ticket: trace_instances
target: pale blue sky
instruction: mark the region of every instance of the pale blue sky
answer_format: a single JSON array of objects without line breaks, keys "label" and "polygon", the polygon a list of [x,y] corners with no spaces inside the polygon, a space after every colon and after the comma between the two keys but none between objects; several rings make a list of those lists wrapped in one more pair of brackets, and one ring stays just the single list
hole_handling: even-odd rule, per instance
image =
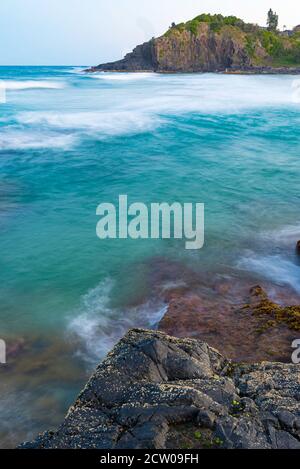
[{"label": "pale blue sky", "polygon": [[137,44],[163,33],[173,21],[178,22],[188,20],[203,12],[233,14],[248,21],[265,24],[267,11],[271,6],[280,16],[280,24],[290,27],[300,23],[300,2],[296,0],[219,0],[58,0],[0,0],[0,65],[43,65],[59,64],[72,65],[89,65],[120,58]]}]

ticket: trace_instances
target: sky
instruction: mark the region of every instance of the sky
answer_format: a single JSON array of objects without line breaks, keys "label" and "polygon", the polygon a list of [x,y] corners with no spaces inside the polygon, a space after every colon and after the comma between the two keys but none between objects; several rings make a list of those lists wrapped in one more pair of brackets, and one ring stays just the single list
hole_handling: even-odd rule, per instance
[{"label": "sky", "polygon": [[202,13],[219,13],[238,16],[246,21],[266,25],[267,10],[272,7],[279,15],[281,28],[285,24],[289,29],[300,23],[300,2],[296,0],[229,0],[60,0],[0,0],[0,65],[93,65],[121,58],[136,45],[164,33],[172,22],[186,21]]}]

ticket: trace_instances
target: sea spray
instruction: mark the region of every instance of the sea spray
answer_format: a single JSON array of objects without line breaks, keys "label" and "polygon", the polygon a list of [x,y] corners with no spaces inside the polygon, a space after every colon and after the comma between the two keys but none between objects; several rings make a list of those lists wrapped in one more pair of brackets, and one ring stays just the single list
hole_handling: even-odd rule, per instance
[{"label": "sea spray", "polygon": [[71,336],[79,337],[82,346],[78,350],[79,355],[83,357],[86,362],[93,366],[99,362],[111,349],[120,338],[130,329],[134,327],[138,327],[155,328],[166,312],[167,306],[163,302],[156,298],[150,298],[142,304],[131,307],[117,308],[111,306],[111,301],[115,284],[112,279],[108,278],[101,282],[98,286],[88,292],[81,300],[81,305],[77,311],[74,311],[69,319],[68,331]]}]

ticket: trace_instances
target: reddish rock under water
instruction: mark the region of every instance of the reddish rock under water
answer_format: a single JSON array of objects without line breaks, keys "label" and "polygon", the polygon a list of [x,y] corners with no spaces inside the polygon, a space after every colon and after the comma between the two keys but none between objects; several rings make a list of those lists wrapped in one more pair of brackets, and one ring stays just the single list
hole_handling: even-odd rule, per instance
[{"label": "reddish rock under water", "polygon": [[[263,289],[258,286],[247,292],[240,291],[240,297],[233,296],[234,300],[230,299],[233,289],[236,295],[236,285],[231,285],[229,281],[216,285],[216,295],[186,291],[184,294],[181,290],[168,292],[169,307],[164,317],[159,324],[159,330],[177,337],[197,338],[207,342],[211,346],[219,350],[227,357],[239,362],[248,362],[271,361],[290,362],[292,351],[291,345],[294,339],[300,336],[300,307],[283,307],[271,301]],[[292,329],[286,320],[281,320],[281,316],[276,313],[294,314],[295,316]],[[295,320],[299,325],[299,329],[297,329]]]}]

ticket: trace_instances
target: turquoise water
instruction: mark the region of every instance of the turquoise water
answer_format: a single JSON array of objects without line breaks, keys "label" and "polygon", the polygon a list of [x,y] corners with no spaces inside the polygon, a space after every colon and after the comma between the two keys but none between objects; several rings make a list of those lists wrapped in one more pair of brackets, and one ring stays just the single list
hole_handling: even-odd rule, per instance
[{"label": "turquoise water", "polygon": [[[25,342],[26,370],[15,362],[4,372],[7,377],[0,413],[6,420],[5,428],[0,425],[5,444],[11,444],[57,423],[80,388],[88,369],[99,361],[116,340],[132,325],[154,327],[167,306],[154,295],[155,279],[149,280],[154,264],[178,262],[212,278],[217,275],[250,276],[258,281],[268,280],[275,287],[285,285],[300,294],[299,270],[292,246],[300,237],[299,194],[300,166],[300,116],[299,79],[288,76],[262,76],[107,74],[85,75],[79,68],[63,67],[12,68],[0,67],[0,79],[4,80],[7,91],[7,103],[0,106],[0,335],[13,341],[23,338]],[[205,246],[201,251],[187,252],[183,240],[116,240],[100,241],[96,236],[96,207],[102,202],[117,202],[119,194],[128,194],[129,202],[204,202],[206,207]],[[33,355],[37,361],[40,353],[44,354],[38,369],[29,367]],[[72,376],[57,373],[58,368],[75,368]],[[65,347],[61,364],[53,364],[53,359]],[[35,417],[42,407],[43,418]],[[17,399],[21,407],[10,404]],[[55,402],[44,401],[45,397],[52,398]],[[180,272],[174,275],[180,281]]]}]

